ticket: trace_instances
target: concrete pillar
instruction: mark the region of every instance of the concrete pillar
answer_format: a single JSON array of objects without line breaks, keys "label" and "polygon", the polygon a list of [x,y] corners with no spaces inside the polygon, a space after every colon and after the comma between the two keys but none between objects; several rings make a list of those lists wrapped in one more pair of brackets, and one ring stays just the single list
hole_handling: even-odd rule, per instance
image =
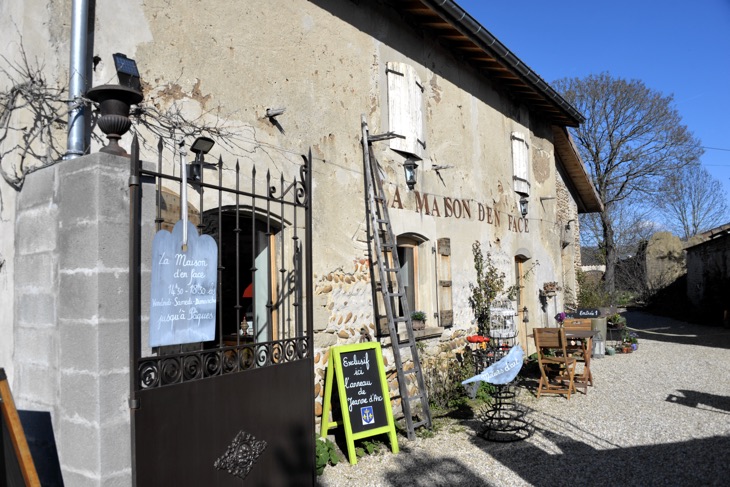
[{"label": "concrete pillar", "polygon": [[131,485],[130,453],[128,339],[128,228],[129,208],[128,193],[129,159],[100,153],[58,163],[29,175],[17,202],[15,289],[15,380],[14,393],[19,409],[50,411],[65,485],[78,486]]}]

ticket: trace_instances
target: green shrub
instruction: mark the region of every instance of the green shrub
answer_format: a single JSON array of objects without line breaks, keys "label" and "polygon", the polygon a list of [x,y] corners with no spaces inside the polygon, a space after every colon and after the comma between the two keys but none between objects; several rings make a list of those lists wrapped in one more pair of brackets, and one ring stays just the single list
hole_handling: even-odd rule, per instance
[{"label": "green shrub", "polygon": [[579,307],[584,308],[597,308],[606,307],[611,305],[611,298],[609,294],[603,290],[602,284],[600,280],[594,280],[589,278],[586,273],[579,271],[577,273],[577,279],[579,291],[577,298]]},{"label": "green shrub", "polygon": [[[431,357],[426,358],[423,362],[424,378],[429,399],[432,408],[437,410],[448,411],[467,405],[469,398],[466,388],[460,383],[477,374],[471,351],[467,348],[462,352],[453,351],[451,355]],[[492,389],[490,385],[482,383],[477,390],[476,399],[486,402],[490,401]]]},{"label": "green shrub", "polygon": [[326,438],[319,437],[315,439],[316,445],[316,461],[315,463],[317,475],[321,475],[328,464],[334,466],[338,464],[341,459],[333,442]]}]

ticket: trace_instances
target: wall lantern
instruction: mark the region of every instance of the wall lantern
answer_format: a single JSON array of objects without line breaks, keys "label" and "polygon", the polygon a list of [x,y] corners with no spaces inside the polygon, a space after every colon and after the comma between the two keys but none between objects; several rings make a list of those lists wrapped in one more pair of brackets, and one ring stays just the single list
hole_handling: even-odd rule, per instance
[{"label": "wall lantern", "polygon": [[190,150],[196,154],[195,161],[188,165],[188,178],[192,179],[196,181],[200,181],[202,177],[202,171],[205,167],[211,169],[216,167],[216,165],[207,163],[204,162],[204,155],[208,153],[216,143],[213,140],[207,137],[198,137],[191,146]]},{"label": "wall lantern", "polygon": [[411,158],[407,158],[403,164],[405,173],[405,179],[409,190],[413,190],[416,184],[416,175],[418,166],[415,159]]},{"label": "wall lantern", "polygon": [[528,323],[529,321],[529,313],[527,307],[525,306],[522,311],[523,311],[523,323]]},{"label": "wall lantern", "polygon": [[525,218],[528,212],[528,201],[527,197],[523,195],[520,199],[519,202],[520,211],[522,216]]}]

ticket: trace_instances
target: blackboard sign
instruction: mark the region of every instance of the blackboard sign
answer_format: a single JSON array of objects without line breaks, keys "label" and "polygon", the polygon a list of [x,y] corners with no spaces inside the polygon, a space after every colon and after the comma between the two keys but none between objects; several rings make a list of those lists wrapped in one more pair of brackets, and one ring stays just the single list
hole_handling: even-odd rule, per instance
[{"label": "blackboard sign", "polygon": [[194,225],[188,221],[187,225],[190,230],[186,245],[183,245],[183,220],[176,223],[172,233],[165,230],[158,231],[153,240],[150,315],[150,346],[159,346],[209,341],[215,338],[216,297],[218,268],[216,243],[210,235],[198,235]]},{"label": "blackboard sign", "polygon": [[569,318],[596,318],[600,316],[600,311],[597,309],[579,309],[574,312],[568,313],[565,315]]},{"label": "blackboard sign", "polygon": [[0,485],[41,487],[40,481],[35,466],[12,396],[4,369],[0,368],[0,431],[0,453],[2,453],[0,468]]},{"label": "blackboard sign", "polygon": [[385,433],[389,435],[393,452],[398,453],[398,447],[387,384],[385,377],[381,348],[378,342],[363,343],[333,347],[330,351],[329,364],[327,369],[321,431],[319,436],[326,436],[330,427],[338,426],[338,421],[329,419],[330,411],[336,416],[338,412],[332,410],[332,392],[335,387],[338,394],[342,424],[344,425],[350,463],[357,463],[354,445],[354,440]]}]

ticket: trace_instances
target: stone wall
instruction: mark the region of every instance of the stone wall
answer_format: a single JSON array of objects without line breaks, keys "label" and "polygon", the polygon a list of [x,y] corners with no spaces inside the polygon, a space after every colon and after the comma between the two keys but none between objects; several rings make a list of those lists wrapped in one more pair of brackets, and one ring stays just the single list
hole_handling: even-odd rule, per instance
[{"label": "stone wall", "polygon": [[726,325],[730,325],[729,319],[730,305],[730,234],[725,234],[694,246],[687,249],[687,294],[692,304],[702,311],[709,311],[713,314],[712,318],[718,322],[723,319]]}]

